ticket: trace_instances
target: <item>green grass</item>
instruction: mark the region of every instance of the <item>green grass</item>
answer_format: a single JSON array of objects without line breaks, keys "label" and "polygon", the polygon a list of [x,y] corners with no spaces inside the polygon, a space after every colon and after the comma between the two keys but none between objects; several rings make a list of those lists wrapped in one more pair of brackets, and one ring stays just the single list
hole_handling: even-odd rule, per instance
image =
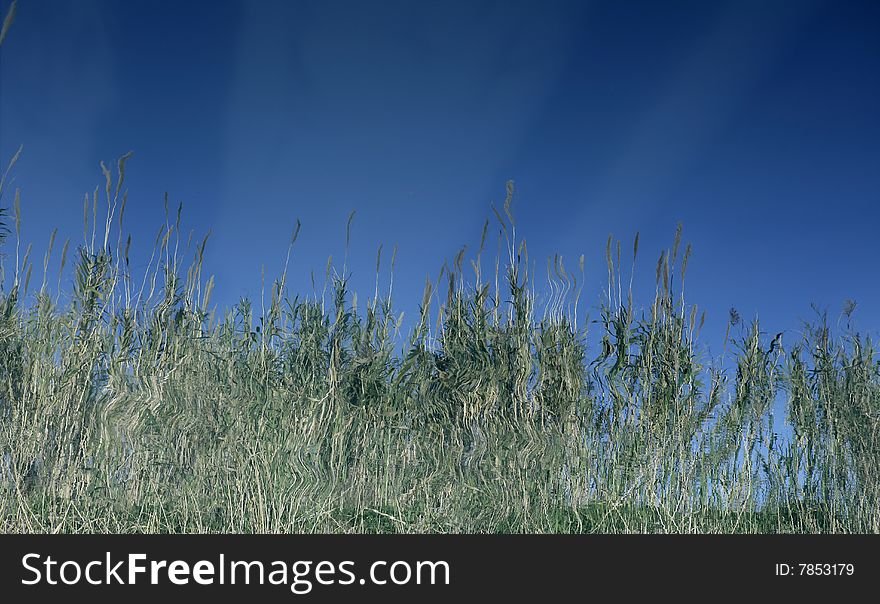
[{"label": "green grass", "polygon": [[[22,254],[17,194],[3,262],[6,286],[0,299],[0,532],[763,532],[880,532],[880,365],[871,341],[849,332],[834,335],[822,315],[801,340],[772,351],[757,322],[746,325],[732,312],[726,345],[728,370],[704,359],[696,342],[703,319],[681,294],[691,249],[681,250],[681,231],[656,264],[656,294],[647,306],[637,307],[621,269],[621,244],[608,239],[608,287],[595,329],[596,350],[587,348],[582,269],[571,272],[558,257],[547,264],[548,287],[535,273],[509,210],[512,188],[497,220],[502,230],[501,257],[483,256],[486,240],[472,259],[459,255],[424,292],[420,314],[403,330],[389,289],[356,303],[343,271],[329,267],[323,292],[290,292],[287,265],[267,291],[259,313],[246,301],[224,310],[209,303],[214,280],[201,274],[204,245],[179,238],[179,213],[165,220],[146,273],[132,275],[124,226],[124,157],[115,184],[105,168],[105,190],[86,201],[82,245],[52,245],[35,272],[28,247]],[[772,414],[777,397],[785,398],[787,438],[774,436]]]}]

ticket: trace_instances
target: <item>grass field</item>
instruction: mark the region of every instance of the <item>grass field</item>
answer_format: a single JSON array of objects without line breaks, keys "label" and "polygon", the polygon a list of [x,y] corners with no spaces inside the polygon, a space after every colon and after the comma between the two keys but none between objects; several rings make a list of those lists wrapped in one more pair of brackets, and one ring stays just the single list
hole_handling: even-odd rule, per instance
[{"label": "grass field", "polygon": [[[621,241],[607,240],[608,287],[589,350],[582,303],[583,259],[574,271],[557,257],[547,263],[547,284],[535,271],[509,210],[513,189],[494,218],[502,233],[497,257],[485,253],[487,226],[475,257],[458,256],[424,289],[420,315],[403,326],[389,287],[359,301],[347,285],[348,273],[329,264],[321,291],[292,292],[287,284],[289,262],[261,299],[259,313],[247,300],[225,310],[210,304],[214,279],[201,274],[206,243],[180,238],[180,212],[166,216],[145,272],[132,274],[125,225],[124,156],[115,176],[102,165],[106,185],[85,200],[82,243],[56,242],[54,232],[44,258],[35,261],[20,240],[21,215],[18,189],[2,214],[0,292],[0,532],[327,532],[532,532],[880,533],[880,364],[873,342],[847,330],[834,335],[824,314],[804,330],[803,340],[779,344],[732,312],[723,347],[735,358],[723,367],[703,358],[696,342],[704,319],[682,294],[691,248],[681,248],[681,230],[656,263],[654,299],[637,305],[621,266]],[[0,30],[1,44],[14,20],[13,1]],[[392,260],[377,258],[376,271],[394,270]],[[0,203],[7,200],[7,169],[0,184]],[[785,404],[784,418],[773,418],[778,400]]]},{"label": "grass field", "polygon": [[[179,213],[166,219],[145,273],[132,275],[124,226],[124,157],[115,176],[105,169],[106,186],[85,202],[83,243],[53,242],[44,258],[34,261],[18,240],[20,213],[17,192],[4,219],[11,227],[3,247],[4,287],[0,300],[0,532],[879,532],[880,524],[880,369],[872,342],[848,332],[834,334],[821,316],[800,341],[772,344],[756,323],[746,325],[732,312],[726,346],[736,358],[726,370],[702,359],[696,343],[703,319],[681,294],[690,254],[679,233],[657,261],[655,297],[643,307],[634,302],[621,268],[621,243],[608,239],[608,288],[588,350],[581,292],[583,268],[569,269],[558,258],[547,265],[550,283],[539,296],[525,244],[518,236],[508,203],[492,218],[502,230],[500,258],[481,249],[473,258],[457,257],[424,292],[421,315],[402,326],[390,291],[376,291],[358,303],[341,272],[328,265],[326,286],[317,292],[290,292],[287,267],[271,284],[258,311],[247,302],[219,310],[209,302],[214,281],[201,273],[205,244],[179,237]],[[773,420],[774,400],[784,398],[785,417]]]}]

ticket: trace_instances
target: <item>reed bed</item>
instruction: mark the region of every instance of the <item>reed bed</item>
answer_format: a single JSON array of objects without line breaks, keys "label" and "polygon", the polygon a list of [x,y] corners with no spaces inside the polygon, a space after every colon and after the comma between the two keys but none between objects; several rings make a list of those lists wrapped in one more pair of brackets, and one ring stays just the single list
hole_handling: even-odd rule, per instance
[{"label": "reed bed", "polygon": [[[134,275],[124,234],[126,156],[119,160],[115,178],[103,164],[104,186],[86,197],[82,243],[51,242],[41,261],[21,249],[19,193],[14,194],[4,255],[0,320],[0,531],[54,533],[498,532],[821,533],[880,532],[880,370],[872,341],[848,330],[834,335],[824,315],[784,347],[731,311],[727,342],[733,361],[725,366],[705,357],[697,343],[703,317],[682,295],[691,248],[682,249],[680,229],[656,263],[654,299],[638,307],[622,267],[621,242],[609,239],[606,249],[608,288],[591,324],[584,318],[582,261],[572,270],[557,256],[538,272],[511,214],[512,185],[490,231],[500,233],[500,254],[486,254],[489,221],[475,256],[457,255],[424,290],[419,317],[403,322],[390,291],[377,290],[359,306],[345,271],[329,265],[321,291],[291,292],[287,282],[291,255],[257,311],[247,299],[225,310],[210,304],[214,279],[201,273],[208,240],[194,241],[180,235],[180,214],[167,211],[146,271]],[[383,265],[380,250],[376,271],[393,271],[393,259]]]}]

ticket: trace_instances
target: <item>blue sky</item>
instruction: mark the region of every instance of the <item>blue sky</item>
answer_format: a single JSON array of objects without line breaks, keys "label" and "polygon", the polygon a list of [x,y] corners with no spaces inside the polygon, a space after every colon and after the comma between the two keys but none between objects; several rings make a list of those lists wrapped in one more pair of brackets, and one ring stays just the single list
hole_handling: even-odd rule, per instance
[{"label": "blue sky", "polygon": [[491,204],[502,202],[508,178],[517,183],[513,211],[538,267],[558,251],[572,268],[582,252],[587,260],[586,306],[598,304],[605,281],[604,246],[609,232],[623,239],[626,253],[637,230],[642,236],[636,273],[637,298],[648,304],[656,259],[680,220],[695,251],[688,272],[688,299],[708,310],[706,340],[717,351],[731,305],[745,318],[760,317],[764,331],[798,330],[800,319],[812,317],[811,302],[827,308],[835,322],[845,298],[858,301],[857,325],[876,334],[880,303],[880,3],[855,1],[617,2],[359,2],[19,0],[17,18],[0,53],[0,158],[4,164],[24,144],[12,187],[21,187],[24,237],[41,259],[52,227],[76,243],[82,239],[82,196],[101,182],[99,160],[111,165],[129,149],[127,229],[133,234],[134,266],[145,264],[163,213],[163,192],[184,205],[184,232],[211,233],[205,270],[218,276],[215,300],[226,305],[244,295],[259,297],[261,265],[270,277],[280,271],[296,218],[304,225],[292,261],[292,285],[310,291],[310,270],[321,276],[329,253],[342,260],[347,214],[356,209],[349,260],[354,286],[365,296],[373,292],[376,247],[388,249],[399,245],[395,288],[401,309],[414,313],[424,281],[466,244],[474,251]]}]

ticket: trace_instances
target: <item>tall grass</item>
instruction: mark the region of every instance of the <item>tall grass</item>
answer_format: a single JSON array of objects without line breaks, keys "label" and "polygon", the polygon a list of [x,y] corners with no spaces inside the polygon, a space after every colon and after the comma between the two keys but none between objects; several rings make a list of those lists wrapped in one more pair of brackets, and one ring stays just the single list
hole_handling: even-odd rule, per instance
[{"label": "tall grass", "polygon": [[[133,275],[124,228],[126,155],[119,162],[115,181],[104,166],[104,188],[85,198],[83,243],[56,245],[54,233],[42,262],[21,251],[19,202],[15,199],[0,309],[0,531],[20,532],[880,532],[880,368],[872,342],[849,331],[835,335],[821,315],[801,341],[771,347],[756,321],[747,326],[732,312],[727,343],[736,357],[733,367],[719,367],[703,358],[696,342],[703,320],[682,294],[691,248],[681,249],[681,230],[656,263],[654,299],[638,307],[621,265],[621,243],[609,239],[606,249],[608,285],[598,322],[595,351],[587,347],[583,303],[583,259],[574,271],[556,256],[539,275],[509,211],[513,188],[495,218],[501,230],[500,254],[485,261],[488,226],[474,258],[460,254],[425,288],[419,317],[404,330],[389,287],[357,306],[346,272],[329,265],[323,292],[292,292],[287,284],[289,259],[257,312],[247,299],[226,310],[211,306],[213,279],[201,272],[207,242],[180,238],[180,213],[167,212],[145,273]],[[785,397],[785,431],[779,435],[772,415],[778,398]],[[73,293],[61,296],[61,274],[70,264]]]}]

